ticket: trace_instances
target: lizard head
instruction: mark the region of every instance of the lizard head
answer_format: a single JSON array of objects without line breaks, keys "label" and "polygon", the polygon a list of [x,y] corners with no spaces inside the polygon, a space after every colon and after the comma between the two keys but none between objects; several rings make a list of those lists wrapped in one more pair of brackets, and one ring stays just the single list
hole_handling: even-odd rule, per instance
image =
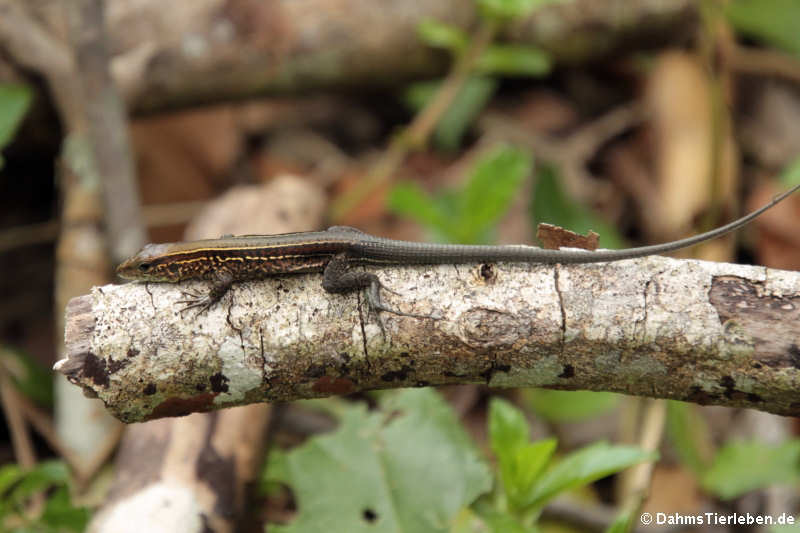
[{"label": "lizard head", "polygon": [[177,281],[179,277],[178,273],[169,268],[169,262],[164,261],[165,253],[170,245],[168,244],[148,244],[139,252],[119,265],[116,270],[117,275],[125,279],[147,281],[164,282]]}]

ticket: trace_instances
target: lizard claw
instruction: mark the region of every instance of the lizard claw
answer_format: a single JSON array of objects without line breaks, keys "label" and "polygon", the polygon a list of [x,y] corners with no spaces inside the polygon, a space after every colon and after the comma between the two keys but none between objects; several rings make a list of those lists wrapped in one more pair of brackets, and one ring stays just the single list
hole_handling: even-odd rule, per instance
[{"label": "lizard claw", "polygon": [[182,294],[185,299],[176,301],[177,304],[186,304],[180,309],[179,313],[182,315],[183,313],[192,309],[199,308],[197,315],[198,316],[209,310],[214,301],[207,295],[203,295],[195,293],[183,291]]}]

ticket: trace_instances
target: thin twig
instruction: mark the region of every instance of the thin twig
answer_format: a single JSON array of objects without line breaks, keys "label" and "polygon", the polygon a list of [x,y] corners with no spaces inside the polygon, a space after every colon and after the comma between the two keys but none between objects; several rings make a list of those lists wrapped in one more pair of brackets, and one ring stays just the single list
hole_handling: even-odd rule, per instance
[{"label": "thin twig", "polygon": [[[637,513],[648,494],[651,481],[654,463],[650,461],[636,464],[622,475],[622,507]],[[665,425],[667,403],[663,400],[645,400],[639,444],[642,449],[653,453],[659,448],[663,435]]]},{"label": "thin twig", "polygon": [[12,444],[17,462],[24,468],[32,468],[36,463],[36,457],[25,420],[19,408],[19,397],[5,369],[0,364],[0,399],[11,436]]},{"label": "thin twig", "polygon": [[738,45],[734,45],[731,50],[728,60],[731,69],[739,73],[761,76],[782,78],[795,83],[800,83],[800,62],[793,56],[773,50],[757,49]]}]

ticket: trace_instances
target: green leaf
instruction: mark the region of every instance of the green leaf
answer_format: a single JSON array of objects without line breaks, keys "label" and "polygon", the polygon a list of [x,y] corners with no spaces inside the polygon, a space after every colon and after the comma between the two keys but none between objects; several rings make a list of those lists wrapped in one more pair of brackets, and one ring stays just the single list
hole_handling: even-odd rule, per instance
[{"label": "green leaf", "polygon": [[545,419],[556,422],[570,422],[579,421],[594,417],[612,410],[618,404],[620,396],[614,393],[587,391],[565,391],[533,388],[523,390],[523,397],[530,408]]},{"label": "green leaf", "polygon": [[530,429],[522,411],[503,399],[495,397],[491,401],[489,407],[489,429],[490,445],[498,460],[502,482],[512,508],[518,508],[522,502],[521,498],[528,493],[531,487],[554,453],[557,443],[556,439],[548,439],[530,443],[529,438]]},{"label": "green leaf", "polygon": [[498,397],[492,397],[489,404],[489,438],[491,448],[498,457],[511,457],[515,451],[529,443],[530,427],[523,413],[509,402]]},{"label": "green leaf", "polygon": [[551,459],[556,449],[558,441],[554,438],[537,441],[524,446],[516,451],[511,469],[504,474],[511,481],[505,485],[510,505],[515,510],[525,507],[525,498]]},{"label": "green leaf", "polygon": [[417,31],[420,38],[426,45],[433,47],[446,49],[455,54],[461,53],[467,47],[469,39],[466,33],[458,27],[437,21],[433,19],[427,18],[421,21],[417,27]]},{"label": "green leaf", "polygon": [[345,412],[338,430],[332,434],[314,438],[289,453],[287,459],[291,482],[299,509],[296,519],[286,527],[271,527],[271,530],[289,532],[311,531],[342,532],[445,532],[460,509],[491,488],[491,477],[488,469],[450,409],[435,391],[427,389],[411,389],[383,396],[381,401],[384,412],[368,412],[363,405],[356,405]]},{"label": "green leaf", "polygon": [[477,0],[478,7],[482,16],[489,19],[497,20],[502,22],[526,16],[539,6],[545,3],[541,0]]},{"label": "green leaf", "polygon": [[451,230],[451,216],[444,212],[440,204],[433,199],[415,182],[399,182],[390,192],[388,199],[388,207],[392,212],[412,218],[421,224],[442,234],[447,235]]},{"label": "green leaf", "polygon": [[672,445],[683,463],[693,471],[697,476],[701,476],[706,470],[710,462],[711,439],[710,430],[704,418],[697,413],[694,405],[676,401],[668,401],[667,406],[667,413],[666,430]]},{"label": "green leaf", "polygon": [[52,374],[28,354],[4,345],[0,345],[0,364],[9,371],[12,381],[21,393],[42,407],[51,407],[53,402],[53,393]]},{"label": "green leaf", "polygon": [[792,186],[800,184],[800,157],[797,157],[783,170],[779,179],[781,183],[787,186]]},{"label": "green leaf", "polygon": [[476,69],[485,74],[516,76],[527,76],[540,77],[549,73],[552,67],[552,62],[548,53],[542,49],[531,46],[513,45],[499,45],[495,44],[488,47],[478,60]]},{"label": "green leaf", "polygon": [[[27,87],[8,84],[0,84],[0,153],[10,143],[29,106],[32,97],[30,91]],[[3,165],[2,156],[0,154],[0,169]]]},{"label": "green leaf", "polygon": [[634,522],[634,512],[630,510],[624,510],[618,514],[614,520],[605,531],[607,533],[627,533],[633,530]]},{"label": "green leaf", "polygon": [[465,244],[485,243],[490,240],[491,231],[499,219],[508,209],[521,182],[530,171],[531,161],[526,152],[502,145],[492,150],[476,162],[462,191],[442,191],[432,198],[416,184],[406,183],[398,184],[389,195],[389,206],[392,211],[415,219],[435,231],[442,240]]},{"label": "green leaf", "polygon": [[657,459],[657,455],[632,446],[612,446],[605,442],[600,442],[570,454],[560,461],[551,469],[542,475],[526,499],[526,505],[537,510],[545,505],[548,501],[560,493],[582,485],[588,484],[599,479],[620,471],[634,464],[644,461]]},{"label": "green leaf", "polygon": [[20,480],[13,488],[8,499],[18,502],[24,501],[33,495],[51,487],[55,485],[60,486],[66,486],[69,480],[69,473],[65,464],[62,461],[53,460],[41,462],[32,469],[23,473]]},{"label": "green leaf", "polygon": [[532,221],[535,227],[542,222],[554,224],[578,233],[584,234],[591,230],[596,231],[600,236],[600,244],[602,248],[616,249],[624,247],[624,242],[615,228],[598,217],[588,208],[574,202],[566,196],[561,187],[559,174],[554,166],[537,164],[536,184],[533,194],[533,210]]},{"label": "green leaf", "polygon": [[[460,89],[449,108],[440,119],[434,132],[433,139],[436,146],[445,150],[456,150],[460,145],[462,139],[468,128],[490,100],[496,90],[498,84],[496,80],[487,77],[473,76],[468,79]],[[415,82],[405,91],[404,98],[407,105],[414,110],[418,110],[424,107],[435,94],[441,85],[440,81]]]},{"label": "green leaf", "polygon": [[458,242],[470,244],[486,241],[489,232],[499,220],[508,210],[524,178],[530,174],[532,166],[532,159],[528,153],[522,150],[505,145],[499,145],[484,156],[475,164],[462,195],[462,201],[460,211],[463,215],[461,230],[462,239]]},{"label": "green leaf", "polygon": [[279,491],[281,485],[288,485],[290,482],[290,474],[288,466],[287,455],[285,451],[279,448],[271,448],[267,456],[266,465],[263,467],[259,487],[259,494],[266,496],[271,495]]},{"label": "green leaf", "polygon": [[3,497],[8,490],[23,476],[23,470],[16,464],[7,464],[0,467],[0,501],[3,500]]},{"label": "green leaf", "polygon": [[55,531],[62,531],[66,530],[70,531],[81,532],[85,530],[91,515],[88,509],[84,507],[74,506],[71,501],[67,487],[60,487],[47,499],[46,504],[40,519],[42,523],[50,526]]},{"label": "green leaf", "polygon": [[472,76],[468,79],[460,89],[449,109],[441,118],[434,133],[433,139],[436,146],[444,150],[456,150],[461,144],[462,139],[468,128],[473,122],[491,99],[498,85],[496,80],[485,77]]},{"label": "green leaf", "polygon": [[736,30],[744,34],[764,41],[792,53],[800,55],[800,33],[798,29],[800,25],[800,3],[795,0],[736,0],[728,3],[725,10],[728,17]]},{"label": "green leaf", "polygon": [[[534,533],[539,530],[534,527],[527,527],[520,523],[514,515],[494,509],[487,509],[480,514],[481,518],[488,527],[491,533]],[[482,531],[480,528],[476,531]]]},{"label": "green leaf", "polygon": [[732,442],[725,445],[717,454],[712,465],[701,479],[702,487],[724,500],[732,499],[751,491],[778,484],[795,483],[800,479],[800,440],[793,440],[779,445],[772,445],[755,442]]},{"label": "green leaf", "polygon": [[403,93],[403,100],[406,106],[413,111],[419,111],[432,99],[438,89],[441,85],[441,81],[436,80],[432,81],[421,81],[410,84]]}]

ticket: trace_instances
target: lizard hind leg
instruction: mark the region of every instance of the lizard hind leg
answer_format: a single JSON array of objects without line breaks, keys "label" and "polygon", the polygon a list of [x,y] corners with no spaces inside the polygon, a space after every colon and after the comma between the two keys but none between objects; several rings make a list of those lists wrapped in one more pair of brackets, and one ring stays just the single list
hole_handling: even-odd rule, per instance
[{"label": "lizard hind leg", "polygon": [[375,274],[368,272],[350,270],[350,264],[344,254],[339,254],[330,261],[324,270],[322,286],[329,293],[343,294],[366,288],[367,303],[372,311],[378,312],[383,311],[397,315],[418,318],[438,319],[438,316],[407,313],[386,306],[383,302],[380,293],[381,289],[397,294],[383,285]]}]

